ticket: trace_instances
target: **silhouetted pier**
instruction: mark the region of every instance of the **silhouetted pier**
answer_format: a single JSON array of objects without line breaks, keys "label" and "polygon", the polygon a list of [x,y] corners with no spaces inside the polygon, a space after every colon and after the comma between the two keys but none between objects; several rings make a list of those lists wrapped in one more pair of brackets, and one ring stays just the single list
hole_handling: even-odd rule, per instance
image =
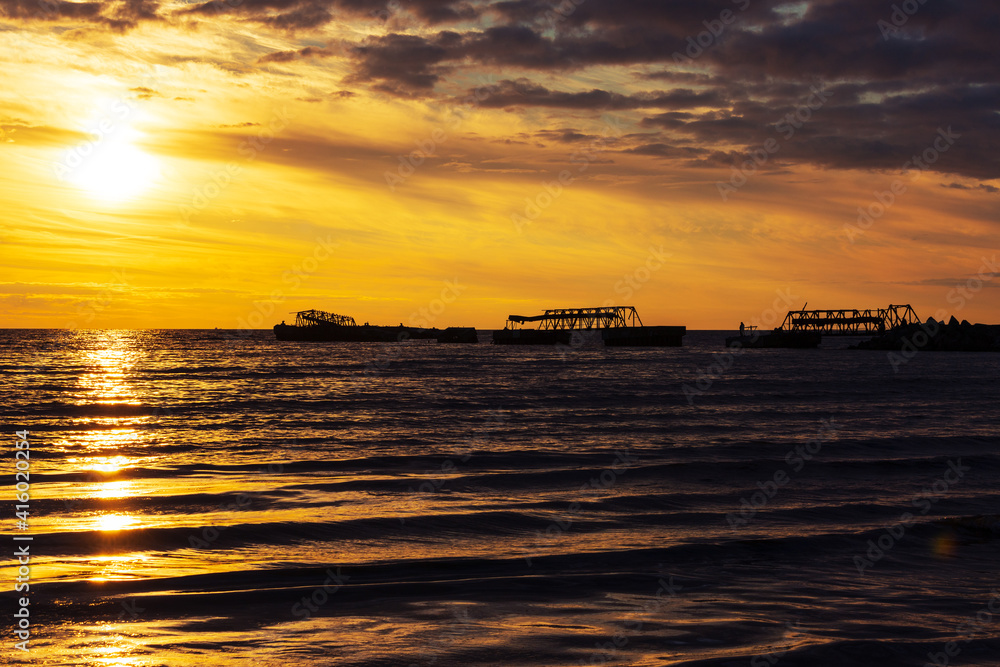
[{"label": "silhouetted pier", "polygon": [[[602,340],[606,346],[681,346],[687,327],[679,326],[644,326],[635,308],[622,306],[558,309],[545,310],[542,315],[532,316],[509,315],[505,329],[494,332],[493,342],[497,344],[540,345],[570,344],[574,333],[593,331],[599,332]],[[522,328],[525,323],[537,323],[538,327],[533,329]]]},{"label": "silhouetted pier", "polygon": [[538,322],[538,330],[583,330],[643,326],[635,307],[615,306],[613,307],[558,309],[547,310],[541,315],[528,317],[515,315],[508,316],[508,322],[523,324],[529,322]]},{"label": "silhouetted pier", "polygon": [[295,326],[299,327],[331,325],[356,327],[357,325],[353,317],[317,310],[308,310],[296,312],[296,322]]},{"label": "silhouetted pier", "polygon": [[296,312],[296,320],[294,325],[287,325],[283,322],[273,328],[277,340],[288,341],[392,342],[401,342],[412,339],[435,339],[441,343],[478,343],[477,331],[471,327],[450,327],[444,330],[432,328],[407,327],[402,324],[398,326],[358,325],[354,317],[313,309]]},{"label": "silhouetted pier", "polygon": [[809,310],[789,311],[779,330],[789,332],[817,333],[827,336],[857,336],[881,334],[897,327],[921,323],[911,305],[890,305],[886,308],[861,310],[853,309],[829,310]]}]

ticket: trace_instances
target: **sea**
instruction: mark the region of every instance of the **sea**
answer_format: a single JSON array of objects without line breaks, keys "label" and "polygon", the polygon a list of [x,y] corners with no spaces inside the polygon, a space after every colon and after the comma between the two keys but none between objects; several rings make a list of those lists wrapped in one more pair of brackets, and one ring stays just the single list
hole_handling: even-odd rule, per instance
[{"label": "sea", "polygon": [[471,666],[654,665],[780,667],[828,665],[1000,665],[1000,354],[852,351],[847,339],[829,339],[813,350],[730,350],[723,331],[689,331],[681,348],[605,348],[585,339],[568,346],[494,346],[484,331],[479,344],[278,342],[270,331],[178,330],[6,330],[0,330],[3,473],[2,653],[5,664],[123,667],[300,666]]}]

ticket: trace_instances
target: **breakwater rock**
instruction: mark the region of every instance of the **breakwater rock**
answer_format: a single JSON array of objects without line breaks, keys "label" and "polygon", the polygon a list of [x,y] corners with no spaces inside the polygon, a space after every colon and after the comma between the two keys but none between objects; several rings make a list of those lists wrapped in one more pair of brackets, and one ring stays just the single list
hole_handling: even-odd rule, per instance
[{"label": "breakwater rock", "polygon": [[971,324],[967,321],[958,321],[954,316],[946,323],[930,318],[924,323],[897,327],[881,335],[857,345],[855,349],[905,351],[1000,351],[1000,325]]}]

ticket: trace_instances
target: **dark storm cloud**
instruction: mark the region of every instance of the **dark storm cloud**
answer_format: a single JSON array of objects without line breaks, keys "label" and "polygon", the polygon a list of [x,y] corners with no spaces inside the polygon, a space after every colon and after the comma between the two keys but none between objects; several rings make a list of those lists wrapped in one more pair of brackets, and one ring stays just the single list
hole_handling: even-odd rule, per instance
[{"label": "dark storm cloud", "polygon": [[557,130],[547,130],[536,132],[534,136],[543,140],[554,141],[560,143],[575,143],[594,140],[599,137],[581,132],[571,128],[565,128]]},{"label": "dark storm cloud", "polygon": [[983,190],[991,194],[995,194],[1000,192],[1000,188],[986,184],[981,183],[973,186],[953,182],[946,185],[941,186],[950,189],[969,190],[969,191],[978,189]]},{"label": "dark storm cloud", "polygon": [[290,30],[320,26],[332,20],[333,16],[326,8],[311,4],[307,4],[275,16],[260,17],[260,22],[275,28]]},{"label": "dark storm cloud", "polygon": [[[861,78],[878,80],[941,73],[952,63],[964,66],[948,73],[962,78],[995,72],[993,33],[982,24],[1000,27],[999,19],[989,10],[968,0],[962,13],[951,9],[925,13],[925,6],[906,22],[898,37],[884,39],[876,22],[890,18],[889,8],[846,0],[814,4],[799,21],[790,23],[771,7],[752,5],[745,14],[734,13],[729,26],[723,26],[718,19],[726,9],[732,11],[738,3],[659,2],[587,0],[550,34],[532,23],[544,6],[502,2],[493,7],[516,4],[521,10],[504,14],[518,17],[517,22],[454,34],[440,58],[441,63],[470,59],[474,62],[541,70],[569,70],[591,65],[639,64],[675,65],[677,61],[709,67],[730,79],[734,74],[750,82],[776,78],[825,80]],[[655,76],[704,82],[702,74],[661,69]],[[698,38],[700,32],[709,41],[701,51],[689,51],[688,37]],[[429,43],[440,43],[445,33],[419,37]],[[716,38],[708,33],[708,23],[722,32]],[[908,39],[907,35],[920,35],[920,39]],[[686,57],[695,52],[697,60]]]},{"label": "dark storm cloud", "polygon": [[273,52],[258,59],[258,63],[279,63],[288,62],[301,59],[316,57],[318,58],[327,57],[341,52],[336,50],[310,46],[299,50]]},{"label": "dark storm cloud", "polygon": [[[721,144],[746,147],[744,151],[734,154],[735,162],[744,159],[746,152],[773,138],[780,147],[776,156],[782,160],[804,162],[834,168],[898,169],[915,156],[931,155],[934,161],[928,165],[935,171],[956,173],[987,180],[1000,176],[997,152],[1000,148],[1000,85],[970,87],[942,84],[938,89],[888,96],[877,102],[859,103],[858,99],[867,95],[862,86],[833,86],[820,91],[829,98],[822,102],[809,86],[801,88],[800,95],[784,99],[772,98],[766,105],[749,101],[735,102],[731,109],[693,114],[664,113],[646,117],[643,126],[663,129],[706,145]],[[949,137],[946,148],[940,136],[942,132]]]},{"label": "dark storm cloud", "polygon": [[666,30],[676,35],[689,35],[692,28],[703,29],[702,22],[706,20],[718,19],[724,11],[730,11],[735,15],[753,9],[762,15],[767,15],[769,7],[783,3],[770,0],[598,0],[571,1],[557,0],[550,2],[530,0],[493,3],[492,9],[509,20],[521,23],[540,23],[559,26],[574,27],[589,25],[617,29],[639,26],[652,26],[661,31]]},{"label": "dark storm cloud", "polygon": [[301,29],[306,30],[323,26],[336,18],[345,19],[366,19],[376,22],[383,22],[404,12],[412,14],[424,24],[434,25],[476,20],[481,14],[475,4],[463,1],[443,0],[242,0],[209,0],[184,9],[178,13],[211,16],[226,14],[235,15],[278,28],[292,31]]},{"label": "dark storm cloud", "polygon": [[383,21],[405,12],[413,14],[428,25],[432,25],[475,20],[480,18],[482,2],[471,2],[467,0],[327,0],[323,5],[342,14],[347,13],[359,16],[364,16]]},{"label": "dark storm cloud", "polygon": [[136,27],[140,22],[160,20],[158,3],[150,0],[134,0],[95,2],[68,2],[61,0],[0,0],[0,17],[26,22],[52,22],[95,25],[118,31],[124,31]]},{"label": "dark storm cloud", "polygon": [[625,151],[636,154],[667,158],[691,158],[704,156],[711,152],[706,149],[689,146],[676,146],[663,143],[654,143],[639,146]]},{"label": "dark storm cloud", "polygon": [[244,0],[237,2],[230,0],[209,0],[205,2],[192,5],[184,9],[179,13],[196,14],[215,16],[228,13],[235,13],[267,16],[269,12],[278,12],[295,10],[305,5],[301,0]]},{"label": "dark storm cloud", "polygon": [[86,20],[99,20],[102,10],[102,2],[64,2],[60,0],[48,0],[41,2],[34,0],[0,0],[0,15],[13,19],[36,20],[50,20],[54,21],[62,18]]},{"label": "dark storm cloud", "polygon": [[353,47],[353,52],[358,61],[356,74],[352,81],[388,82],[387,90],[391,88],[391,84],[398,84],[413,89],[430,89],[434,87],[444,70],[439,64],[446,59],[448,45],[452,41],[451,33],[441,33],[434,42],[417,36],[394,34],[370,40],[367,43]]},{"label": "dark storm cloud", "polygon": [[550,90],[523,78],[515,81],[503,80],[492,88],[490,96],[481,102],[482,107],[497,108],[539,106],[552,108],[614,110],[648,108],[686,108],[728,105],[728,101],[720,91],[710,90],[698,92],[688,89],[678,89],[668,92],[651,92],[638,94],[624,95],[598,89],[582,92],[570,92]]},{"label": "dark storm cloud", "polygon": [[[832,168],[895,169],[931,147],[940,128],[961,135],[929,168],[984,180],[1000,178],[1000,14],[995,3],[978,0],[805,0],[797,3],[786,0],[210,0],[175,10],[175,14],[207,22],[217,17],[247,21],[293,33],[341,22],[372,36],[358,41],[272,53],[259,58],[262,65],[333,55],[346,59],[352,71],[345,81],[395,95],[455,104],[478,77],[500,81],[478,105],[484,108],[552,110],[551,132],[607,111],[629,112],[639,126],[659,133],[656,138],[623,149],[663,159],[686,154],[670,147],[699,145],[714,155],[742,155],[772,137],[782,143],[777,161],[806,163]],[[0,13],[12,19],[103,24],[121,30],[164,14],[154,0],[68,3],[60,0],[0,0]],[[808,102],[816,89],[831,93],[820,105]],[[559,115],[574,114],[571,124]]]},{"label": "dark storm cloud", "polygon": [[[356,79],[399,94],[438,96],[454,78],[485,68],[507,74],[480,105],[486,108],[544,108],[596,114],[608,110],[649,110],[641,125],[665,133],[664,140],[631,147],[631,152],[659,157],[691,157],[692,150],[674,148],[697,142],[715,157],[739,158],[771,137],[781,141],[780,161],[809,163],[830,168],[898,169],[914,156],[929,155],[940,129],[960,136],[928,168],[988,180],[1000,177],[1000,98],[998,94],[1000,17],[992,6],[970,0],[937,0],[907,5],[917,8],[910,16],[891,4],[860,0],[817,0],[801,3],[748,0],[597,0],[550,2],[517,0],[474,5],[492,21],[489,27],[385,36],[353,50]],[[597,66],[628,66],[634,83],[656,83],[673,90],[638,93],[612,85],[582,90],[551,85],[551,76],[565,76]],[[814,90],[826,90],[830,98],[817,105]]]}]

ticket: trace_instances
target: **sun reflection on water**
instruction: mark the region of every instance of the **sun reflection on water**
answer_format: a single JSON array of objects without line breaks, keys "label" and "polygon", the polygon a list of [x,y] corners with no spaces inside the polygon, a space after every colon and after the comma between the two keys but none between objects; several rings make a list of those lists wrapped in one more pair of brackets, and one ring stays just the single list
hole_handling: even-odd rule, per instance
[{"label": "sun reflection on water", "polygon": [[[157,457],[134,456],[136,450],[148,447],[154,435],[144,426],[150,417],[134,410],[147,400],[146,392],[136,380],[136,369],[145,354],[140,334],[129,331],[77,331],[81,347],[76,362],[80,368],[75,403],[85,410],[76,421],[91,428],[74,432],[72,436],[52,442],[54,450],[77,455],[64,458],[71,471],[86,474],[84,485],[77,485],[76,491],[86,490],[83,497],[109,499],[129,497],[133,492],[135,483],[119,476],[129,477],[128,469],[151,464]],[[104,531],[120,530],[129,526],[130,522],[108,515],[98,521],[96,529]]]},{"label": "sun reflection on water", "polygon": [[133,553],[124,555],[119,554],[93,557],[88,560],[87,563],[93,574],[87,578],[91,581],[117,581],[143,578],[137,570],[142,570],[149,558],[145,553]]},{"label": "sun reflection on water", "polygon": [[117,531],[122,530],[138,522],[135,518],[127,515],[117,514],[104,514],[97,517],[97,529],[103,531]]},{"label": "sun reflection on water", "polygon": [[123,634],[127,626],[120,624],[107,623],[96,627],[97,633],[102,639],[102,645],[92,647],[86,664],[105,667],[138,667],[151,664],[149,657],[140,657],[149,652],[140,639]]},{"label": "sun reflection on water", "polygon": [[129,381],[140,355],[133,345],[129,332],[111,331],[94,332],[97,337],[95,349],[88,350],[83,353],[81,361],[87,370],[79,379],[80,387],[85,390],[85,402],[112,405],[135,405],[140,403],[139,397]]},{"label": "sun reflection on water", "polygon": [[[116,472],[129,466],[132,462],[130,458],[120,455],[110,457],[98,457],[89,461],[88,466],[89,468],[103,472]],[[130,429],[133,434],[135,431]]]},{"label": "sun reflection on water", "polygon": [[106,499],[115,498],[124,498],[132,495],[131,491],[134,485],[132,481],[123,480],[103,483],[98,491],[94,495],[94,497]]}]

